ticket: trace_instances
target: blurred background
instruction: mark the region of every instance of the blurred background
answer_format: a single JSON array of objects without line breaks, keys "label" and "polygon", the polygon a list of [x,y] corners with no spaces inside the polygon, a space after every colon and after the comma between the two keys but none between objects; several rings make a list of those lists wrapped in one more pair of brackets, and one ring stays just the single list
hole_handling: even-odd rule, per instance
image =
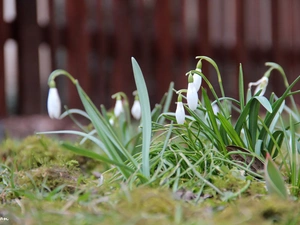
[{"label": "blurred background", "polygon": [[[0,118],[15,115],[45,114],[48,90],[47,81],[49,74],[55,69],[65,69],[77,79],[96,105],[104,104],[108,108],[114,105],[111,95],[122,90],[132,99],[132,93],[135,89],[131,65],[132,55],[138,61],[145,77],[152,105],[158,102],[167,90],[170,82],[175,81],[175,89],[187,88],[186,72],[195,68],[197,61],[195,57],[199,55],[209,56],[217,62],[222,75],[226,95],[237,98],[239,62],[243,65],[246,86],[248,82],[255,81],[262,77],[267,68],[263,64],[268,61],[279,63],[284,69],[291,83],[300,73],[300,0],[294,0],[94,0],[0,0],[0,42],[1,46],[0,57]],[[57,85],[62,99],[62,103],[70,108],[83,108],[73,85],[65,77],[57,79]],[[278,72],[271,75],[267,96],[272,91],[279,95],[284,91],[283,81]],[[213,67],[204,62],[203,69],[204,73],[217,88],[218,83],[216,74]],[[300,100],[297,95],[296,101]]]}]

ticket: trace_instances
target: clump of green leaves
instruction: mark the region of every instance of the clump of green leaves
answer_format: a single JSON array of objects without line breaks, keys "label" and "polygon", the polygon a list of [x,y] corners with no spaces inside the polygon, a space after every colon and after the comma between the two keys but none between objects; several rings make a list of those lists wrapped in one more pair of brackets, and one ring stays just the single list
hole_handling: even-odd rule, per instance
[{"label": "clump of green leaves", "polygon": [[[173,84],[161,103],[151,113],[146,83],[140,68],[132,57],[132,66],[137,89],[137,95],[140,102],[137,112],[141,112],[141,122],[132,123],[129,106],[126,95],[122,93],[114,96],[117,100],[114,113],[109,112],[104,106],[97,108],[81,87],[78,81],[65,71],[57,70],[52,73],[49,78],[50,89],[55,88],[55,78],[60,75],[67,76],[76,87],[84,107],[84,111],[74,109],[68,110],[61,116],[79,114],[89,119],[92,125],[92,130],[85,130],[82,126],[82,131],[59,131],[55,133],[70,133],[82,136],[82,142],[89,140],[96,144],[97,148],[91,149],[86,149],[78,145],[63,143],[64,147],[73,152],[81,155],[105,162],[112,165],[112,170],[116,172],[112,179],[126,181],[129,185],[146,184],[157,184],[170,187],[175,191],[181,188],[190,188],[200,196],[209,192],[219,195],[224,201],[237,196],[248,188],[253,180],[263,180],[265,177],[268,184],[276,182],[271,174],[277,166],[263,170],[267,153],[273,161],[279,158],[283,161],[279,166],[286,169],[293,185],[293,194],[298,193],[300,183],[297,161],[293,160],[295,156],[298,137],[294,131],[295,121],[287,125],[283,117],[284,111],[292,114],[293,121],[299,118],[296,105],[293,97],[299,91],[291,91],[300,78],[299,76],[290,85],[282,68],[277,63],[266,63],[268,69],[259,81],[249,83],[247,91],[245,93],[242,65],[239,71],[239,94],[238,99],[226,96],[221,74],[216,63],[208,57],[199,55],[196,69],[188,72],[188,89],[178,90],[177,108],[175,113],[168,112],[172,94]],[[223,173],[225,168],[230,171],[233,167],[241,171],[242,185],[239,190],[222,190],[212,182],[213,178]],[[282,76],[287,90],[279,97],[272,93],[269,98],[264,95],[273,70],[277,70]],[[221,96],[217,95],[217,91],[202,72],[202,62],[209,62],[216,70]],[[283,146],[290,146],[288,153],[282,151]],[[203,80],[207,84],[208,90],[200,86]],[[291,104],[292,109],[285,104],[288,99]],[[49,107],[58,105],[50,101]],[[256,86],[253,95],[251,90],[252,86]],[[51,112],[58,112],[54,106]],[[172,123],[165,123],[165,118]],[[122,107],[122,97],[125,101]],[[233,117],[233,111],[237,116]],[[264,170],[267,175],[263,176]]]},{"label": "clump of green leaves", "polygon": [[[219,158],[221,163],[231,167],[234,166],[246,172],[246,174],[257,178],[264,178],[262,176],[266,155],[269,154],[271,158],[282,157],[283,162],[281,166],[286,168],[290,173],[293,183],[298,185],[297,189],[294,185],[292,190],[299,189],[299,169],[296,162],[298,158],[298,152],[296,155],[296,139],[294,130],[295,122],[292,122],[289,127],[284,121],[283,116],[284,111],[290,113],[293,118],[299,118],[296,105],[293,97],[298,91],[293,92],[292,89],[299,81],[300,77],[296,78],[290,85],[288,82],[286,76],[282,68],[278,64],[272,63],[265,63],[269,67],[261,79],[248,85],[247,94],[244,90],[244,83],[242,66],[240,66],[239,81],[239,99],[226,96],[223,86],[222,78],[217,65],[213,60],[205,56],[198,56],[199,61],[196,69],[186,73],[189,77],[188,81],[189,85],[187,91],[183,90],[177,91],[178,96],[178,102],[182,102],[182,97],[188,101],[184,106],[189,115],[184,116],[186,121],[182,124],[182,111],[173,113],[167,113],[163,115],[174,122],[178,122],[178,118],[181,118],[178,126],[174,126],[173,132],[176,136],[171,138],[181,145],[177,148],[191,149],[193,151],[210,152],[212,156],[215,152],[210,149],[215,149],[223,155]],[[273,92],[268,99],[264,95],[272,70],[278,70],[281,75],[286,86],[286,91],[278,98]],[[197,107],[190,107],[189,90],[195,76],[199,76],[206,82],[213,97],[212,101],[206,89],[202,88],[201,93],[201,100],[197,99]],[[202,72],[202,61],[208,61],[215,69],[217,74],[221,96],[218,96],[214,87]],[[292,143],[290,152],[293,157],[287,157],[282,150],[283,144]],[[268,184],[276,182],[270,174],[275,170],[271,169],[265,169]],[[290,100],[293,110],[284,104],[288,100]],[[255,84],[257,87],[252,96],[251,89]],[[284,185],[278,193],[285,193]],[[214,164],[210,167],[215,169],[216,165],[211,161],[209,165]],[[208,167],[205,163],[200,171]],[[236,117],[231,116],[233,111],[235,111]],[[188,92],[186,96],[183,95],[184,92]],[[287,158],[292,160],[287,162]]]}]

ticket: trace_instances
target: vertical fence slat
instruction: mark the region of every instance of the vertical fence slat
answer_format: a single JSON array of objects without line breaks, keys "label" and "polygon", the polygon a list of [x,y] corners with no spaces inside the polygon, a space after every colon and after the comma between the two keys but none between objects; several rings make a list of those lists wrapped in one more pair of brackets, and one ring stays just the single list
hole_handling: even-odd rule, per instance
[{"label": "vertical fence slat", "polygon": [[[190,4],[189,0],[143,1],[120,0],[106,1],[64,0],[66,11],[66,24],[58,24],[56,15],[61,8],[57,5],[63,3],[55,0],[49,0],[50,14],[50,23],[46,30],[37,26],[36,13],[36,0],[16,1],[17,11],[16,22],[6,24],[3,20],[3,0],[0,0],[0,44],[2,48],[7,38],[14,38],[18,44],[19,81],[18,114],[30,114],[42,112],[41,103],[46,104],[41,99],[39,71],[38,49],[43,33],[45,42],[50,45],[52,58],[52,69],[56,69],[57,61],[56,56],[60,46],[68,51],[67,69],[80,83],[96,104],[103,103],[108,107],[112,106],[110,95],[118,91],[123,91],[130,96],[134,86],[130,57],[135,56],[142,67],[147,83],[152,104],[158,102],[168,87],[170,81],[175,81],[175,88],[185,88],[187,79],[182,74],[197,62],[193,59],[197,55],[206,55],[214,59],[220,67],[222,74],[227,75],[224,80],[224,85],[230,78],[230,91],[226,93],[234,96],[238,93],[232,88],[237,85],[238,63],[243,62],[245,77],[245,85],[251,80],[259,78],[265,70],[264,61],[273,61],[282,65],[291,80],[299,73],[299,42],[297,38],[299,31],[297,27],[300,23],[297,11],[300,5],[297,0],[292,0],[285,2],[277,0],[267,0],[263,3],[258,0],[232,0],[225,3],[221,0],[201,0],[195,1],[195,14],[198,20],[192,22],[195,27],[196,36],[188,34],[185,7]],[[4,50],[0,51],[0,118],[6,115],[4,64]],[[67,87],[64,91],[68,92],[68,101],[64,102],[70,107],[82,108],[75,87],[66,81]],[[213,84],[217,84],[215,72],[207,63],[203,63],[203,71]],[[279,94],[283,89],[281,80],[271,78],[269,86]],[[97,5],[96,14],[97,22],[89,20],[88,8],[89,4]],[[265,33],[266,27],[268,32],[272,31],[272,43]],[[212,30],[210,22],[216,24],[218,30]],[[100,64],[90,64],[96,61]],[[228,33],[228,26],[232,32]],[[218,15],[209,14],[213,12]],[[271,19],[267,17],[271,14]]]},{"label": "vertical fence slat", "polygon": [[96,41],[96,48],[98,56],[98,67],[97,76],[95,76],[91,85],[94,91],[94,95],[98,95],[99,96],[95,103],[100,104],[108,105],[108,100],[107,96],[108,81],[108,77],[111,67],[109,63],[110,59],[109,52],[109,38],[106,25],[107,18],[106,15],[107,9],[102,0],[98,0],[96,4],[96,18],[98,35]]},{"label": "vertical fence slat", "polygon": [[[279,37],[281,28],[280,27],[280,20],[279,1],[277,0],[272,0],[272,24],[272,44],[273,42],[272,51],[272,55],[274,59],[274,62],[281,63],[282,63],[282,53],[283,53],[280,42],[280,38]],[[273,86],[273,88],[277,90],[280,89],[280,84],[281,86],[282,82],[278,83],[279,82],[273,82],[273,78],[272,80],[270,79],[272,81],[270,81]]]},{"label": "vertical fence slat", "polygon": [[20,114],[32,114],[39,113],[41,109],[40,85],[39,72],[39,67],[38,48],[40,40],[40,30],[37,23],[36,0],[29,0],[25,1],[16,1],[17,16],[17,20],[16,25],[17,35],[19,63],[19,81],[18,104],[18,110]]},{"label": "vertical fence slat", "polygon": [[[136,38],[138,38],[138,40],[140,44],[140,46],[134,46],[134,53],[139,55],[138,59],[144,75],[146,77],[150,77],[154,70],[153,66],[153,59],[152,55],[153,49],[153,26],[150,26],[152,18],[152,7],[148,6],[144,0],[139,0],[137,4],[137,31],[144,31],[142,32],[135,32]],[[150,79],[147,79],[147,83],[149,91],[152,89],[154,81]]]},{"label": "vertical fence slat", "polygon": [[[82,0],[78,0],[75,5],[74,0],[66,0],[66,15],[67,37],[67,69],[70,74],[77,79],[84,90],[90,95],[90,80],[88,68],[89,40],[89,32],[87,28],[87,12],[86,1]],[[80,103],[77,92],[74,86],[68,82],[68,97],[69,107],[82,108],[82,104]]]},{"label": "vertical fence slat", "polygon": [[171,1],[168,0],[162,1],[155,0],[154,18],[155,24],[154,26],[155,28],[154,38],[155,40],[155,65],[156,69],[155,74],[156,85],[154,86],[156,95],[155,101],[158,102],[168,88],[170,81],[173,81],[175,77],[174,77],[172,72],[174,48],[174,42],[173,44],[174,39],[171,32],[172,31],[171,8]]},{"label": "vertical fence slat", "polygon": [[[179,37],[176,41],[176,45],[177,43],[179,47],[178,57],[177,57],[173,59],[177,62],[174,66],[177,71],[175,79],[176,83],[175,82],[176,88],[186,88],[187,86],[187,77],[184,75],[187,71],[195,68],[195,66],[191,68],[188,68],[189,56],[189,44],[187,32],[186,21],[186,12],[187,2],[184,0],[180,0],[180,5],[179,12],[177,12],[180,18],[179,17],[179,22],[177,26],[179,27]],[[196,65],[196,59],[193,64]]]},{"label": "vertical fence slat", "polygon": [[[211,44],[209,40],[209,20],[208,22],[209,15],[208,11],[209,9],[208,4],[208,0],[199,0],[198,7],[199,24],[198,25],[198,34],[199,40],[197,44],[197,49],[199,49],[199,55],[204,55],[213,58],[211,46]],[[209,70],[208,64],[209,63],[205,62],[202,67],[202,71],[209,79],[211,76]],[[206,86],[205,82],[203,82],[203,86]]]},{"label": "vertical fence slat", "polygon": [[[115,40],[114,38],[115,54],[113,73],[109,80],[111,90],[110,95],[120,91],[125,92],[130,97],[133,90],[134,82],[132,73],[131,60],[131,56],[133,56],[133,41],[134,43],[132,32],[132,11],[131,2],[127,0],[120,1],[118,0],[114,0],[113,4],[114,26],[115,24],[114,30]],[[139,59],[136,60],[139,61]]]},{"label": "vertical fence slat", "polygon": [[235,0],[236,8],[236,16],[235,20],[237,24],[236,27],[236,44],[235,48],[236,56],[236,62],[239,62],[243,64],[243,63],[247,61],[247,55],[245,50],[244,31],[244,1],[236,0]]},{"label": "vertical fence slat", "polygon": [[5,92],[5,86],[4,61],[4,45],[6,40],[5,39],[5,23],[3,19],[3,0],[0,0],[0,42],[0,48],[1,46],[0,55],[0,117],[2,117],[6,116],[6,111]]},{"label": "vertical fence slat", "polygon": [[50,37],[49,38],[49,43],[51,54],[51,66],[52,70],[57,69],[56,66],[56,53],[58,45],[58,33],[57,26],[55,23],[55,1],[53,0],[49,0],[48,3],[49,11],[50,19],[49,17],[48,33]]}]

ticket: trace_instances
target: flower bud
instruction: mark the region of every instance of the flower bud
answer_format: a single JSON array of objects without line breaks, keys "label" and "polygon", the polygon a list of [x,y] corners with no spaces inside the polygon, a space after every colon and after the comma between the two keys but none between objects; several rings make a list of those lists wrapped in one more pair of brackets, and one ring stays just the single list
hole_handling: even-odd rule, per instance
[{"label": "flower bud", "polygon": [[262,79],[261,77],[260,83],[256,88],[254,92],[254,94],[258,93],[261,89],[262,90],[260,94],[259,94],[260,96],[264,95],[264,94],[266,90],[266,88],[268,84],[268,79],[267,77],[263,77]]},{"label": "flower bud", "polygon": [[198,100],[198,94],[195,87],[193,83],[188,83],[187,96],[187,101],[188,105],[191,110],[195,110],[197,108]]},{"label": "flower bud", "polygon": [[[200,88],[202,83],[202,77],[201,76],[197,74],[193,74],[193,83],[195,87],[196,91],[199,91]],[[199,70],[198,68],[197,70]],[[201,70],[200,71],[201,73]]]},{"label": "flower bud", "polygon": [[185,114],[184,107],[182,102],[177,102],[177,105],[175,113],[176,120],[178,124],[184,124],[185,118]]},{"label": "flower bud", "polygon": [[254,95],[260,91],[261,90],[260,94],[258,95],[260,96],[264,95],[264,94],[266,90],[266,88],[268,84],[268,77],[264,76],[262,78],[255,82],[250,82],[248,86],[250,90],[252,86],[257,86],[255,90],[254,91]]},{"label": "flower bud", "polygon": [[131,112],[132,116],[137,120],[139,120],[141,117],[141,107],[140,102],[137,98],[135,101],[134,99],[133,107],[132,105]]},{"label": "flower bud", "polygon": [[124,111],[123,106],[122,100],[121,99],[117,99],[116,102],[114,109],[114,113],[116,117],[117,117]]},{"label": "flower bud", "polygon": [[49,90],[47,104],[47,108],[49,116],[52,119],[59,119],[61,114],[61,103],[57,88],[55,87],[51,87]]}]

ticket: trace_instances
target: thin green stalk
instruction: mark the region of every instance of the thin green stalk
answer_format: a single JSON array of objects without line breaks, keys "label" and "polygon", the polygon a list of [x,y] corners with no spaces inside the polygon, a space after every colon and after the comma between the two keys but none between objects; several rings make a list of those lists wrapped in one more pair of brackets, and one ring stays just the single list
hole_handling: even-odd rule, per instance
[{"label": "thin green stalk", "polygon": [[215,69],[217,73],[218,79],[218,81],[222,97],[226,97],[225,96],[224,88],[223,88],[221,75],[217,65],[214,60],[213,60],[210,58],[206,56],[197,56],[196,59],[203,59],[210,63]]}]

